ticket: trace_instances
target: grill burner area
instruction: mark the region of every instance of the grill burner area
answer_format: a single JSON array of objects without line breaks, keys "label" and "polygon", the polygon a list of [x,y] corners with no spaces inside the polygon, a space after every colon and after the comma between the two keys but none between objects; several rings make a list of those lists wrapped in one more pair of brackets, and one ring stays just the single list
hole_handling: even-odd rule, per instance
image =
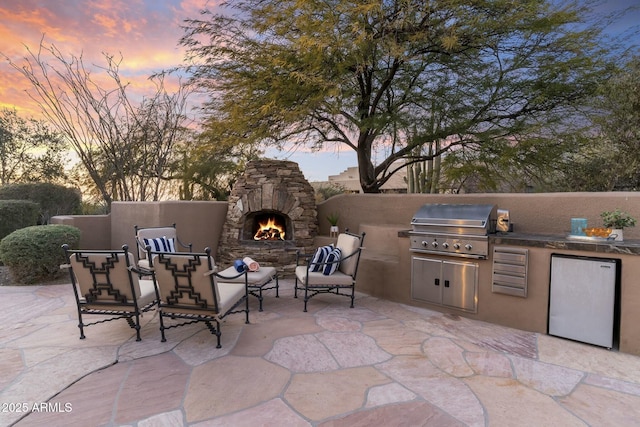
[{"label": "grill burner area", "polygon": [[412,252],[436,254],[479,259],[487,259],[489,250],[488,234],[495,231],[496,214],[497,210],[495,205],[433,204],[428,204],[421,207],[414,216],[411,223],[413,228],[410,234],[410,248]]}]

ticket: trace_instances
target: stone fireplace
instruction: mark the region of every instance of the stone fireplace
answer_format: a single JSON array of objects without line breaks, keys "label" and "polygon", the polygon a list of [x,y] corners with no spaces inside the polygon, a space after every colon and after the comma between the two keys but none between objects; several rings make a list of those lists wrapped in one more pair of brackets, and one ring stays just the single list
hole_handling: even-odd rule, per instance
[{"label": "stone fireplace", "polygon": [[263,159],[249,162],[244,173],[236,182],[229,197],[229,205],[218,252],[219,264],[230,265],[234,260],[249,256],[262,264],[273,266],[286,275],[292,274],[295,267],[296,251],[309,252],[313,250],[313,240],[318,232],[317,214],[314,190],[304,176],[295,162]]}]

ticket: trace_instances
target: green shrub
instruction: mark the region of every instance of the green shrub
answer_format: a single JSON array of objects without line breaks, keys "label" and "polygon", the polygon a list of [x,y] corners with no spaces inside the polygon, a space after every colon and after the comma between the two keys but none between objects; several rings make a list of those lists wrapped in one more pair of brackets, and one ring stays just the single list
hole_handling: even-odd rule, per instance
[{"label": "green shrub", "polygon": [[78,248],[80,237],[80,232],[78,228],[66,225],[41,225],[28,227],[17,230],[10,234],[0,241],[0,258],[9,269],[16,283],[30,284],[54,279],[58,277],[60,272],[60,265],[65,263],[64,253],[60,246],[66,243],[72,248]]},{"label": "green shrub", "polygon": [[50,183],[37,182],[39,183],[21,183],[11,184],[0,187],[0,200],[29,200],[38,203],[40,207],[40,216],[38,224],[47,224],[52,216],[61,215],[74,215],[82,213],[81,200],[81,194],[79,190]]},{"label": "green shrub", "polygon": [[35,202],[27,200],[0,200],[0,239],[19,229],[37,224],[40,213],[40,206]]}]

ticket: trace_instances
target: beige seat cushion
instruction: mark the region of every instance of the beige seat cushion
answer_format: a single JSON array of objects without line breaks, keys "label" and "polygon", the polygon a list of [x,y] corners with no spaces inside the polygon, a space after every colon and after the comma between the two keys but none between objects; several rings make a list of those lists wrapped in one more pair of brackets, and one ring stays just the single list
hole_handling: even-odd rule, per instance
[{"label": "beige seat cushion", "polygon": [[[254,272],[248,272],[247,277],[248,283],[249,285],[258,286],[263,285],[276,276],[276,269],[273,267],[265,267],[261,266],[259,270]],[[239,274],[234,267],[230,267],[218,273],[219,275],[225,277],[217,277],[217,280],[226,283],[244,283],[244,275],[242,275],[233,279],[229,279],[226,277],[232,277]]]},{"label": "beige seat cushion", "polygon": [[154,301],[156,297],[155,288],[153,280],[139,279],[139,286],[141,293],[140,297],[138,299],[138,306],[141,308]]},{"label": "beige seat cushion", "polygon": [[219,311],[221,315],[226,314],[245,294],[245,288],[244,283],[231,283],[217,282],[217,285],[219,297]]},{"label": "beige seat cushion", "polygon": [[[340,271],[337,271],[330,275],[325,275],[320,272],[309,272],[308,287],[333,285],[344,286],[349,286],[353,284],[353,278],[349,275],[347,275]],[[307,275],[307,266],[298,266],[295,270],[296,276],[301,283],[306,283]]]}]

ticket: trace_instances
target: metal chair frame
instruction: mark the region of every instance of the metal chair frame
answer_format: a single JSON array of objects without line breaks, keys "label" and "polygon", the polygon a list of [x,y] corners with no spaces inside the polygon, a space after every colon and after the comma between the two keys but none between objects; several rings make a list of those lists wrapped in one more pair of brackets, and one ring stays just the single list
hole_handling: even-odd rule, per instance
[{"label": "metal chair frame", "polygon": [[[345,260],[352,257],[356,257],[356,263],[353,275],[351,275],[351,283],[347,285],[343,284],[334,284],[330,283],[324,284],[309,284],[310,261],[314,254],[304,254],[299,251],[296,254],[296,267],[306,264],[306,281],[303,283],[299,280],[297,274],[295,279],[294,298],[298,298],[298,291],[304,291],[304,312],[307,312],[307,304],[310,299],[319,294],[332,294],[345,296],[351,298],[350,308],[354,308],[356,277],[359,265],[360,257],[363,248],[362,244],[366,233],[358,234],[352,233],[347,230],[343,233],[360,239],[359,246],[353,253],[344,256],[339,260],[331,262],[325,262],[321,263],[323,270],[325,266],[333,264],[339,264]],[[347,288],[350,292],[346,293],[340,291]]]},{"label": "metal chair frame", "polygon": [[[166,342],[165,330],[196,323],[203,322],[211,333],[217,337],[217,348],[221,348],[221,341],[220,320],[233,313],[245,313],[245,323],[249,324],[249,312],[247,271],[243,272],[231,277],[223,276],[216,272],[212,261],[210,248],[206,248],[203,253],[183,252],[177,253],[155,252],[147,246],[147,254],[150,264],[150,270],[159,296],[159,314],[161,337],[162,342]],[[216,288],[219,284],[216,279],[234,279],[244,275],[244,295],[225,311],[220,312]],[[158,270],[162,268],[167,269],[171,274],[174,283],[167,288],[173,288],[169,295],[163,295],[162,291],[164,287],[158,284]],[[208,275],[210,290],[198,290],[192,284],[196,279],[192,275],[202,273],[203,265],[206,269],[205,275]],[[169,325],[165,324],[164,318],[169,318],[173,320],[180,319],[179,323]],[[178,257],[189,262],[180,265],[171,259]],[[202,294],[207,291],[212,295],[211,301],[207,300]],[[179,303],[186,297],[190,303]],[[238,309],[243,302],[244,309]]]},{"label": "metal chair frame", "polygon": [[[69,269],[71,281],[76,302],[80,333],[80,339],[85,339],[84,328],[89,326],[124,318],[136,332],[136,341],[141,341],[140,332],[140,317],[142,313],[147,312],[155,308],[158,302],[157,290],[154,300],[141,307],[139,306],[134,283],[134,275],[144,274],[130,262],[133,257],[128,250],[128,245],[123,245],[121,250],[71,250],[68,245],[64,243],[63,248],[67,264],[60,266]],[[89,270],[92,279],[91,290],[81,297],[81,285],[73,268],[72,259]],[[110,278],[116,268],[126,268],[128,280],[127,289],[129,295],[123,295]],[[109,316],[107,318],[87,323],[83,320],[85,315],[92,315]],[[99,266],[94,257],[105,258]]]}]

